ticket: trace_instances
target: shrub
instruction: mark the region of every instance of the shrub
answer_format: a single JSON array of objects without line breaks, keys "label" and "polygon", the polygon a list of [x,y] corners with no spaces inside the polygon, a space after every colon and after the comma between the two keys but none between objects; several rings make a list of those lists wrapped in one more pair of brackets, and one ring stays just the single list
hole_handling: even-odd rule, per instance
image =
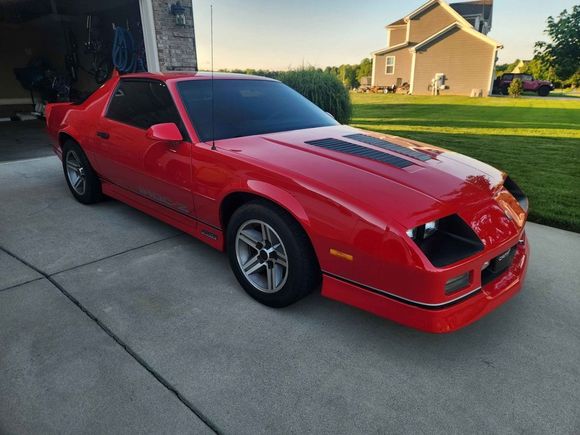
[{"label": "shrub", "polygon": [[576,88],[580,87],[580,68],[578,71],[567,80],[566,79],[565,85],[568,87]]},{"label": "shrub", "polygon": [[337,121],[343,124],[349,123],[352,115],[352,106],[349,93],[345,88],[343,84],[338,77],[330,73],[315,69],[303,69],[279,73],[278,79],[304,96],[324,110],[333,115]]},{"label": "shrub", "polygon": [[523,91],[523,84],[521,80],[522,79],[516,78],[511,83],[508,89],[508,94],[514,98],[518,98],[522,95]]}]

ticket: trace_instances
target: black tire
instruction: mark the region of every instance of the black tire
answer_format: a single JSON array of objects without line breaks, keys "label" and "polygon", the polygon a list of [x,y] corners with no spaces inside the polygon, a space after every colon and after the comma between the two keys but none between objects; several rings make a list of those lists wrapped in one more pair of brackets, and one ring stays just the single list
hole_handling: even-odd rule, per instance
[{"label": "black tire", "polygon": [[548,96],[550,93],[550,88],[547,86],[543,86],[539,88],[537,92],[539,96],[544,97]]},{"label": "black tire", "polygon": [[[76,200],[84,204],[91,204],[96,203],[102,200],[103,196],[101,187],[101,183],[84,152],[78,143],[70,139],[64,143],[63,147],[62,162],[65,179],[72,194]],[[67,168],[67,162],[72,161],[73,157],[80,163],[79,172],[76,174],[81,174],[84,179],[84,189],[74,188],[73,183],[72,176]]]},{"label": "black tire", "polygon": [[[302,227],[291,215],[282,209],[265,201],[254,201],[244,205],[235,211],[230,220],[227,227],[227,252],[232,270],[237,279],[246,292],[254,299],[267,306],[278,308],[285,307],[299,300],[321,285],[321,271],[315,254],[309,239]],[[246,228],[252,222],[260,222],[266,224],[274,230],[274,234],[278,238],[286,255],[287,265],[285,280],[279,289],[269,293],[259,289],[243,272],[236,248],[240,242],[237,237],[240,230]],[[261,250],[256,249],[254,254],[251,247],[245,246],[252,255],[258,257]],[[266,265],[259,273],[267,273],[269,261],[265,261]]]},{"label": "black tire", "polygon": [[506,85],[502,86],[500,90],[502,95],[509,95],[509,85]]}]

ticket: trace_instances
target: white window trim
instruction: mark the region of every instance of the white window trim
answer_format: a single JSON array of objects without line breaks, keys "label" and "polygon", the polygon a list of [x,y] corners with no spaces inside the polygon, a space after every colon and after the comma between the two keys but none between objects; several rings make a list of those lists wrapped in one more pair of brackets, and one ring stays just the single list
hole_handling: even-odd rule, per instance
[{"label": "white window trim", "polygon": [[[393,75],[395,74],[396,56],[386,56],[385,59],[385,74],[388,75]],[[393,61],[392,65],[389,65],[388,63],[388,59],[393,59]],[[391,66],[392,66],[392,71],[390,74],[388,71],[388,67]]]},{"label": "white window trim", "polygon": [[374,87],[376,82],[376,71],[377,61],[377,57],[374,53],[373,55],[372,62],[372,73],[371,86]]},{"label": "white window trim", "polygon": [[491,96],[493,91],[493,85],[496,66],[498,58],[497,56],[498,54],[498,48],[496,47],[494,48],[493,57],[493,61],[491,62],[491,66],[489,78],[488,84],[489,82],[488,95],[489,96]]},{"label": "white window trim", "polygon": [[410,87],[409,94],[413,95],[414,90],[415,70],[417,53],[414,50],[412,53],[411,72],[410,83]]}]

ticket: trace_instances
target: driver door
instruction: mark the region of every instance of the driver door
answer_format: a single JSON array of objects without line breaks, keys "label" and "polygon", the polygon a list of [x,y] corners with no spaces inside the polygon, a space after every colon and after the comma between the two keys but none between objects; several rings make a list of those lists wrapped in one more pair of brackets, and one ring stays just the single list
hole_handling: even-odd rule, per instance
[{"label": "driver door", "polygon": [[[192,145],[187,136],[180,117],[171,95],[165,83],[161,81],[148,79],[121,79],[111,98],[105,115],[100,120],[96,134],[99,164],[101,175],[108,181],[183,214],[194,215],[192,191],[191,159]],[[148,128],[154,124],[173,122],[179,127],[185,140],[176,144],[148,138],[146,134]]]}]

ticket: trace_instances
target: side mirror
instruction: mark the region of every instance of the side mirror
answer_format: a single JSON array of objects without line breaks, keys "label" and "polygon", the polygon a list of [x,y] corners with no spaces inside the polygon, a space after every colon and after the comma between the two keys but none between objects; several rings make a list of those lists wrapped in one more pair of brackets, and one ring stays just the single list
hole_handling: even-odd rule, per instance
[{"label": "side mirror", "polygon": [[163,123],[153,125],[147,130],[146,135],[148,138],[161,141],[170,142],[179,142],[183,141],[183,137],[179,129],[175,123]]}]

